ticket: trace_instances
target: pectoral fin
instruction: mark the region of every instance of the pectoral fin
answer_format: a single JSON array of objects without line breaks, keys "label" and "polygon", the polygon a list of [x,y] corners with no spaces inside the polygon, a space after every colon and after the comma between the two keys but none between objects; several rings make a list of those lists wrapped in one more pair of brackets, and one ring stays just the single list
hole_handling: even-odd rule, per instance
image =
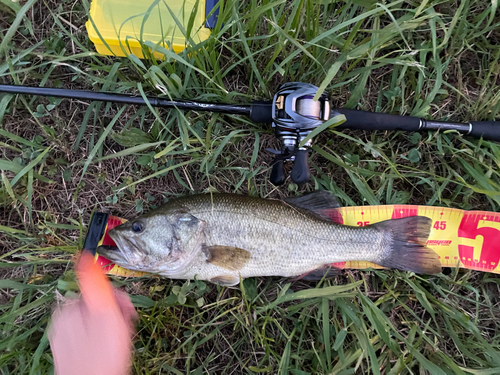
[{"label": "pectoral fin", "polygon": [[248,262],[251,258],[251,254],[246,250],[234,247],[226,246],[217,246],[204,246],[202,250],[207,257],[207,262],[211,263],[217,266],[228,270],[235,271],[241,270]]},{"label": "pectoral fin", "polygon": [[238,284],[240,280],[238,277],[227,275],[223,276],[218,276],[211,279],[210,278],[210,282],[223,286],[233,286]]}]

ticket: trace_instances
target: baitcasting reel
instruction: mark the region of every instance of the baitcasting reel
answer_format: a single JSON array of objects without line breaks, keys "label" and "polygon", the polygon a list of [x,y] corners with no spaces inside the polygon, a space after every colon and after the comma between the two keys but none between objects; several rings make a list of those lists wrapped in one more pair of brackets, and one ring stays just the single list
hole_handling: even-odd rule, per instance
[{"label": "baitcasting reel", "polygon": [[312,131],[330,118],[330,105],[328,95],[324,92],[317,101],[313,100],[319,88],[311,84],[294,82],[283,85],[274,97],[272,105],[272,126],[275,130],[275,134],[280,140],[282,145],[281,150],[266,149],[276,155],[274,162],[270,179],[273,184],[280,185],[285,181],[284,166],[284,161],[294,161],[291,176],[292,181],[298,184],[306,183],[310,178],[310,173],[308,161],[312,139],[309,139],[301,148],[300,144]]}]

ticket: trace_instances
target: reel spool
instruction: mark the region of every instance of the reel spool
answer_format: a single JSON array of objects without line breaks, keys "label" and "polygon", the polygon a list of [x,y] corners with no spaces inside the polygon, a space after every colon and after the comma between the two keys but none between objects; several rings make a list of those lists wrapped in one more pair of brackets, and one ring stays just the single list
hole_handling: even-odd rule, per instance
[{"label": "reel spool", "polygon": [[282,146],[280,151],[269,149],[267,150],[276,154],[270,179],[273,184],[278,185],[283,184],[285,179],[283,167],[285,161],[293,161],[294,163],[291,173],[292,181],[301,185],[310,179],[310,173],[308,159],[312,138],[303,147],[299,147],[300,142],[307,137],[312,130],[321,125],[330,118],[330,105],[328,95],[323,93],[317,101],[313,100],[319,88],[308,83],[292,82],[282,86],[274,97],[272,108],[272,118],[276,136],[280,139]]}]

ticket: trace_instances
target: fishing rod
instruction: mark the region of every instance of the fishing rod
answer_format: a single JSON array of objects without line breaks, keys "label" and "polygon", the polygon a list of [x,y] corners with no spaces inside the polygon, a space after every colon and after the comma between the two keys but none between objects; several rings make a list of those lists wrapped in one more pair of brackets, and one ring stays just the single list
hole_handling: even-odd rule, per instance
[{"label": "fishing rod", "polygon": [[156,107],[221,113],[247,116],[255,123],[271,123],[281,143],[281,150],[266,149],[275,155],[270,180],[275,186],[285,182],[284,165],[285,161],[293,161],[291,176],[292,181],[299,184],[307,182],[310,178],[308,159],[312,143],[312,138],[302,145],[300,144],[315,129],[333,117],[341,114],[346,117],[346,121],[336,128],[343,129],[356,129],[372,131],[379,130],[398,130],[414,132],[428,130],[454,130],[466,135],[500,142],[500,121],[474,121],[467,123],[449,122],[423,119],[418,117],[395,115],[340,108],[331,110],[328,94],[322,93],[318,100],[313,100],[319,88],[309,83],[292,82],[282,85],[271,101],[255,101],[249,104],[233,104],[215,103],[176,99],[168,99],[156,97],[142,97],[91,91],[11,85],[0,85],[0,93],[19,94],[78,99],[85,101],[97,101],[139,105],[149,105]]}]

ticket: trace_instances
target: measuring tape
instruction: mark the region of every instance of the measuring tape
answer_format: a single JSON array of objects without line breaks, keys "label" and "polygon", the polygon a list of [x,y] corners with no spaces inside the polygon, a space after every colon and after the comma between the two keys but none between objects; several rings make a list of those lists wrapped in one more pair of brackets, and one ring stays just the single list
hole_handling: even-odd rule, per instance
[{"label": "measuring tape", "polygon": [[[500,273],[500,213],[473,211],[436,207],[407,205],[386,205],[380,206],[342,207],[331,215],[333,220],[344,225],[355,226],[365,226],[389,219],[397,219],[412,216],[425,216],[432,219],[432,228],[426,245],[436,251],[443,267],[457,267],[495,273]],[[123,223],[125,219],[101,213],[95,213],[92,219],[85,244],[85,248],[95,253],[96,260],[109,274],[129,277],[146,275],[146,273],[128,270],[118,266],[94,252],[100,244],[116,246],[107,233],[111,229]],[[348,261],[331,265],[343,269],[351,269],[384,268],[375,264],[363,261]]]},{"label": "measuring tape", "polygon": [[[500,213],[496,213],[480,211],[468,211],[439,207],[404,205],[389,205],[385,206],[345,207],[339,209],[344,225],[363,226],[390,219],[395,219],[413,216],[425,216],[432,219],[432,228],[426,245],[436,251],[443,267],[458,267],[488,272],[500,273]],[[345,263],[344,268],[362,269],[371,267],[378,268],[382,267],[366,262],[349,261]]]}]

